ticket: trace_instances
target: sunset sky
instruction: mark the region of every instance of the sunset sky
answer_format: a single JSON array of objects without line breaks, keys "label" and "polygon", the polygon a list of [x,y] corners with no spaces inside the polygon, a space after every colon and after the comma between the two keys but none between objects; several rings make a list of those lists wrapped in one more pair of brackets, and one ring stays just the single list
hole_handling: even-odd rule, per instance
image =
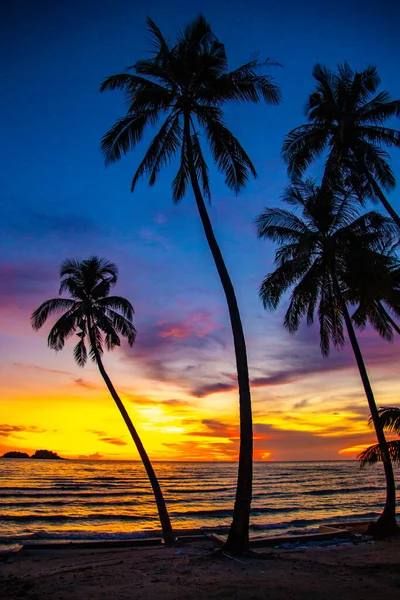
[{"label": "sunset sky", "polygon": [[[59,265],[66,257],[85,258],[94,253],[118,263],[120,274],[116,293],[127,297],[135,307],[138,338],[132,350],[125,346],[104,357],[107,370],[120,393],[151,457],[158,460],[236,460],[238,444],[238,404],[233,347],[224,297],[191,194],[174,207],[169,187],[174,167],[166,169],[153,189],[143,181],[131,195],[130,179],[150,137],[121,162],[105,170],[99,148],[101,136],[124,110],[119,92],[100,94],[97,89],[106,76],[119,72],[145,55],[150,46],[144,22],[148,13],[170,39],[201,9],[226,47],[232,68],[247,60],[254,50],[283,64],[269,70],[282,90],[284,100],[280,107],[233,105],[226,109],[227,122],[253,159],[260,177],[236,198],[211,165],[212,195],[210,215],[237,292],[247,339],[253,401],[256,460],[307,460],[353,458],[359,448],[375,440],[367,421],[368,410],[351,349],[333,353],[328,360],[320,358],[318,328],[302,328],[294,338],[281,328],[284,303],[275,314],[265,313],[256,293],[264,275],[272,269],[274,245],[257,240],[253,220],[265,206],[277,206],[288,176],[279,152],[285,133],[304,122],[303,106],[313,86],[312,69],[317,61],[332,67],[346,59],[354,69],[377,65],[385,89],[400,98],[398,14],[394,0],[377,4],[371,0],[339,0],[333,3],[253,0],[250,12],[239,0],[193,3],[180,1],[139,3],[129,0],[73,0],[66,2],[20,0],[0,9],[0,50],[3,57],[0,102],[1,115],[0,324],[0,451],[50,449],[66,457],[137,458],[133,443],[95,365],[80,369],[72,359],[72,342],[58,355],[46,347],[47,327],[35,334],[30,328],[29,315],[41,302],[58,294]],[[359,336],[378,405],[399,404],[399,344],[381,341],[373,331],[365,331]],[[400,177],[400,152],[392,152],[394,172]],[[389,197],[396,210],[400,210],[400,191]]]}]

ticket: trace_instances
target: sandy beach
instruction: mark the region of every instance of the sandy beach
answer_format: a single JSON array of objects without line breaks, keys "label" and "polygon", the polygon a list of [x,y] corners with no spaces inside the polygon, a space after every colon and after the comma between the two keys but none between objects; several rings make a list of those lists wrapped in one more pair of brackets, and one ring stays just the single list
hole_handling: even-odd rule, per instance
[{"label": "sandy beach", "polygon": [[148,599],[176,600],[180,599],[207,600],[211,598],[226,599],[261,600],[272,596],[276,600],[300,599],[315,600],[375,599],[398,600],[400,596],[400,538],[386,541],[292,550],[265,549],[263,557],[236,560],[228,557],[210,558],[211,543],[207,541],[192,543],[176,548],[146,548],[94,550],[24,550],[0,561],[0,597],[4,600],[36,600],[50,598],[59,600]]}]

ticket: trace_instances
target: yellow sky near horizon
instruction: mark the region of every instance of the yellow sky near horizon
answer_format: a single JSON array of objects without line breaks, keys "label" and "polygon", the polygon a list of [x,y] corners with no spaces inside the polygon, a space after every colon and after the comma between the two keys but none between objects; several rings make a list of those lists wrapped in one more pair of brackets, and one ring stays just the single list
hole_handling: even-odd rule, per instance
[{"label": "yellow sky near horizon", "polygon": [[[65,353],[49,361],[50,365],[13,363],[6,378],[14,384],[0,383],[2,421],[8,424],[0,426],[0,454],[14,449],[31,453],[38,449],[49,449],[67,458],[138,459],[138,454],[120,415],[94,364],[81,371]],[[254,460],[303,460],[354,459],[362,449],[374,442],[374,435],[367,423],[366,403],[355,369],[324,374],[325,386],[321,389],[321,374],[311,374],[297,381],[282,385],[253,388]],[[208,460],[233,461],[237,459],[238,445],[238,403],[236,390],[213,393],[197,399],[178,383],[160,383],[129,373],[117,357],[107,358],[110,374],[151,458],[155,460],[180,460],[195,461]],[[383,378],[376,386],[389,405],[395,388]]]}]

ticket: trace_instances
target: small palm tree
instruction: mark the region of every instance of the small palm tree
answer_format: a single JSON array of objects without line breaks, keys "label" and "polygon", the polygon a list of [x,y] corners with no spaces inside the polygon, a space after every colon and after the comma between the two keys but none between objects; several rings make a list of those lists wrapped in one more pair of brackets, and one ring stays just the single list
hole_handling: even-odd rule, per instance
[{"label": "small palm tree", "polygon": [[31,315],[31,323],[34,330],[40,330],[50,315],[63,313],[50,330],[48,338],[48,346],[57,351],[62,350],[67,339],[76,334],[79,340],[74,349],[74,359],[80,367],[84,367],[87,361],[89,348],[89,356],[97,365],[110,393],[116,404],[126,424],[142,460],[154,492],[165,543],[170,544],[174,543],[174,535],[161,489],[152,465],[138,434],[124,406],[103,365],[102,356],[104,347],[109,351],[120,345],[120,337],[126,338],[131,347],[137,335],[132,320],[134,312],[131,302],[119,296],[110,296],[110,291],[117,282],[117,268],[115,264],[92,255],[87,261],[67,260],[62,264],[60,271],[61,283],[59,293],[67,292],[71,298],[56,298],[43,302]]},{"label": "small palm tree", "polygon": [[238,379],[240,410],[240,447],[238,480],[233,519],[225,549],[234,554],[242,554],[248,550],[249,517],[252,493],[252,416],[246,345],[239,311],[234,289],[219,246],[215,237],[204,199],[210,199],[208,166],[204,157],[202,143],[207,144],[218,169],[224,176],[228,187],[238,192],[244,187],[250,175],[257,175],[249,157],[237,139],[225,125],[222,107],[229,102],[265,102],[276,104],[280,101],[280,92],[269,76],[259,74],[259,68],[266,64],[254,59],[229,72],[225,49],[203,16],[199,16],[188,25],[172,45],[168,43],[155,23],[148,17],[147,24],[152,36],[154,50],[150,58],[137,61],[127,72],[108,77],[101,86],[100,91],[120,89],[126,100],[127,111],[103,137],[102,146],[106,164],[114,163],[139,143],[146,128],[153,126],[162,118],[162,123],[134,175],[131,188],[132,192],[141,177],[147,176],[151,186],[155,183],[161,169],[178,155],[179,166],[172,184],[172,194],[175,204],[183,199],[191,185],[202,224],[224,291],[229,312],[234,342]]},{"label": "small palm tree", "polygon": [[389,157],[384,147],[400,147],[400,131],[384,126],[385,122],[395,116],[400,116],[400,100],[392,100],[386,91],[377,92],[380,80],[376,67],[370,66],[360,72],[354,72],[346,62],[334,72],[319,64],[314,67],[313,75],[317,83],[316,89],[309,97],[305,110],[309,123],[293,129],[287,136],[283,145],[282,154],[288,165],[289,173],[294,176],[301,176],[310,164],[328,148],[327,164],[334,180],[336,176],[336,169],[338,165],[345,168],[356,189],[363,190],[358,199],[363,200],[366,194],[373,199],[377,198],[400,228],[400,218],[388,201],[383,191],[393,189],[395,185],[395,178],[389,163]]},{"label": "small palm tree", "polygon": [[344,188],[334,190],[323,182],[320,189],[310,180],[304,183],[300,181],[288,187],[283,197],[284,201],[301,210],[301,216],[287,210],[275,208],[267,209],[257,218],[258,237],[273,240],[279,244],[275,259],[277,268],[264,279],[260,288],[260,296],[266,309],[276,309],[283,294],[291,289],[290,302],[284,318],[284,325],[292,335],[298,330],[301,320],[305,317],[309,326],[313,323],[315,310],[318,314],[320,331],[320,345],[323,356],[328,356],[331,342],[339,349],[345,345],[344,321],[360,374],[383,458],[387,488],[385,508],[378,521],[381,531],[392,531],[397,528],[395,515],[396,495],[392,466],[387,444],[367,372],[347,305],[356,301],[349,291],[349,264],[354,263],[353,254],[356,250],[357,259],[366,260],[380,253],[382,242],[387,243],[393,239],[394,231],[391,221],[376,212],[371,212],[360,216],[352,194]]},{"label": "small palm tree", "polygon": [[[400,407],[386,407],[378,409],[379,415],[383,428],[400,436]],[[368,465],[372,465],[382,461],[383,458],[381,449],[378,443],[369,447],[359,454],[357,458],[360,460],[361,467]],[[400,440],[393,440],[388,442],[388,449],[392,462],[396,463],[400,465]]]}]

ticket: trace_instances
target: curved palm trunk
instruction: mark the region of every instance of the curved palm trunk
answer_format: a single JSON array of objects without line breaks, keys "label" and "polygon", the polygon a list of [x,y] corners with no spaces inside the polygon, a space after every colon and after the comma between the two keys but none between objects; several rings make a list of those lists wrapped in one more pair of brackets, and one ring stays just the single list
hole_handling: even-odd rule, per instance
[{"label": "curved palm trunk", "polygon": [[386,482],[386,499],[384,509],[372,531],[378,536],[398,532],[398,527],[396,521],[396,491],[392,463],[390,457],[387,443],[370,383],[366,368],[354,329],[352,321],[338,283],[335,276],[333,276],[335,289],[340,302],[351,344],[356,360],[368,403],[377,438],[382,455],[382,460],[384,467]]},{"label": "curved palm trunk", "polygon": [[240,422],[240,443],[237,487],[232,524],[224,547],[226,551],[232,554],[240,555],[248,551],[249,545],[249,524],[252,495],[252,470],[253,448],[252,414],[247,355],[244,334],[234,289],[221,252],[215,237],[196,175],[192,146],[189,116],[185,115],[184,130],[187,155],[191,183],[203,227],[220,279],[227,301],[233,336],[238,377]]},{"label": "curved palm trunk", "polygon": [[159,483],[151,463],[138,434],[128,414],[103,365],[92,331],[89,328],[89,335],[92,348],[95,355],[96,361],[101,374],[111,395],[115,402],[125,422],[135,444],[147,473],[152,487],[156,502],[165,544],[169,545],[173,545],[175,541],[175,536],[171,524],[169,516]]},{"label": "curved palm trunk", "polygon": [[371,174],[367,169],[363,168],[363,169],[368,181],[373,189],[376,196],[380,201],[389,215],[400,229],[400,218],[389,202],[374,178]]}]

